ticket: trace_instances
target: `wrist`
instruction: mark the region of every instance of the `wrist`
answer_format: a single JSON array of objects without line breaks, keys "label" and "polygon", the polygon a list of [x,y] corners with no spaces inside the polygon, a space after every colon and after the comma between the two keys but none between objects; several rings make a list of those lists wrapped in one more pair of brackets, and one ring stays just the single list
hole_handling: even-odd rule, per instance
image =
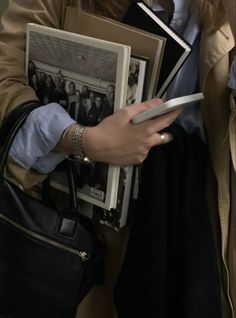
[{"label": "wrist", "polygon": [[82,146],[87,157],[94,161],[97,161],[97,157],[96,155],[97,151],[96,146],[98,145],[96,139],[97,136],[96,131],[96,127],[86,127],[86,128],[83,133],[82,144]]},{"label": "wrist", "polygon": [[87,164],[91,164],[93,163],[91,159],[86,155],[84,148],[84,134],[86,130],[86,127],[78,124],[74,126],[72,140],[72,154],[74,157],[74,159],[82,163]]},{"label": "wrist", "polygon": [[73,145],[72,141],[74,128],[76,124],[74,122],[73,124],[66,128],[63,132],[59,141],[54,150],[58,152],[62,152],[68,154],[68,155],[72,153],[73,151]]},{"label": "wrist", "polygon": [[93,127],[86,127],[86,128],[83,135],[83,144],[84,150],[86,154],[92,161],[97,162],[112,163],[111,158],[111,152],[113,151],[110,149],[115,147],[109,142],[113,139],[112,135],[109,134],[109,132],[105,131],[103,126],[102,128],[100,124]]}]

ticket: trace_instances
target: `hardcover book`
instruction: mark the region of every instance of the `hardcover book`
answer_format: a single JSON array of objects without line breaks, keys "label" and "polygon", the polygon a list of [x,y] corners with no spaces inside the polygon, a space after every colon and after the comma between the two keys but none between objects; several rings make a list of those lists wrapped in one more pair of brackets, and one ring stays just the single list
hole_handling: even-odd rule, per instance
[{"label": "hardcover book", "polygon": [[162,97],[166,90],[168,86],[171,82],[179,69],[186,59],[191,51],[191,46],[180,36],[159,18],[151,8],[141,1],[132,3],[125,15],[123,19],[123,22],[129,25],[149,32],[160,36],[166,39],[166,42],[162,61],[160,73],[156,88],[156,97]]},{"label": "hardcover book", "polygon": [[[69,32],[34,24],[28,24],[27,29],[26,68],[29,84],[35,89],[36,93],[43,103],[57,102],[79,123],[86,126],[94,126],[106,117],[124,106],[143,101],[143,92],[149,59],[142,56],[131,56],[131,50],[129,46]],[[96,213],[100,222],[118,230],[126,224],[131,190],[133,167],[122,168],[102,163],[96,163],[92,166],[86,166],[75,162],[74,169],[77,185],[77,193],[80,204],[80,212],[90,217]],[[67,178],[62,164],[51,174],[51,186],[68,194]]]},{"label": "hardcover book", "polygon": [[[51,102],[57,102],[77,121],[81,124],[87,126],[93,126],[97,124],[107,116],[118,110],[126,104],[127,94],[127,85],[131,51],[129,46],[115,43],[34,24],[28,24],[27,31],[26,64],[29,81],[29,83],[35,90],[38,96],[45,105]],[[102,208],[109,210],[116,207],[119,181],[120,167],[109,165],[101,163],[97,163],[89,172],[87,167],[79,164],[77,168],[78,182],[77,193],[79,198]],[[53,185],[59,189],[67,191],[62,176],[60,180],[57,179],[53,180]]]},{"label": "hardcover book", "polygon": [[[149,99],[155,96],[155,92],[158,81],[160,70],[162,63],[164,49],[165,47],[166,39],[162,37],[128,25],[108,18],[96,15],[85,12],[72,7],[68,7],[66,13],[64,25],[64,29],[68,31],[77,33],[113,42],[115,42],[130,46],[132,55],[142,56],[149,59],[149,65],[145,81],[146,91],[145,99]],[[76,25],[71,21],[77,21]]]}]

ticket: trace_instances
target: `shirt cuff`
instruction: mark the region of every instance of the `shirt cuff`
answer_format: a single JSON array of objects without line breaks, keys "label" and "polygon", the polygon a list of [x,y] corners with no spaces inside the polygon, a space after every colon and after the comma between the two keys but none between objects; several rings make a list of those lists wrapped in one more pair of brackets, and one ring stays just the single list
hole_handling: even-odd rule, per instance
[{"label": "shirt cuff", "polygon": [[66,159],[67,155],[63,153],[55,152],[52,151],[43,157],[39,158],[33,163],[32,168],[43,174],[49,173],[54,170],[59,163]]},{"label": "shirt cuff", "polygon": [[[46,171],[48,166],[51,166],[50,160],[52,160],[51,155],[47,162],[47,156],[51,151],[52,152],[59,141],[65,129],[67,128],[75,122],[63,108],[58,103],[52,103],[36,109],[30,113],[25,123],[19,131],[15,138],[9,154],[12,158],[15,161],[26,169],[32,168],[35,162],[36,168],[38,162],[42,170]],[[57,158],[51,162],[57,162],[57,161],[61,154],[55,153],[53,153]],[[42,167],[43,163],[45,163],[45,167]],[[40,159],[41,157],[45,157],[45,159]]]}]

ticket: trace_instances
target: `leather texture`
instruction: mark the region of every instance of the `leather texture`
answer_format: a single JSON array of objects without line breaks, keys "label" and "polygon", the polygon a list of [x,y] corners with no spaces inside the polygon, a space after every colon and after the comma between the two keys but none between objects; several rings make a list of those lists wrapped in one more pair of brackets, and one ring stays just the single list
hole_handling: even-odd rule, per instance
[{"label": "leather texture", "polygon": [[[82,218],[72,209],[64,213],[45,205],[24,193],[20,188],[3,178],[3,170],[0,170],[0,317],[5,316],[12,318],[27,317],[69,318],[75,316],[77,306],[95,283],[103,276],[103,265],[105,254],[105,249],[103,244],[97,237],[89,221]],[[11,119],[11,124],[4,124],[0,130],[1,140],[6,140],[1,145],[0,166],[2,169],[6,160],[6,153],[12,140],[18,129],[27,116],[28,111],[33,109],[31,104],[15,121]],[[4,126],[8,128],[6,132]]]}]

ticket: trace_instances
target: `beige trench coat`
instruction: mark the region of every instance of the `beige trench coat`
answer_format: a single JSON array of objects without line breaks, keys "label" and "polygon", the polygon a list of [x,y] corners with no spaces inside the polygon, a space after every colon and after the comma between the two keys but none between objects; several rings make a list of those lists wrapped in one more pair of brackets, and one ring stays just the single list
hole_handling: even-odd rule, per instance
[{"label": "beige trench coat", "polygon": [[[236,205],[236,154],[235,150],[236,140],[236,110],[234,102],[227,85],[230,61],[230,57],[229,53],[235,45],[232,33],[229,24],[225,23],[217,32],[212,33],[208,30],[203,29],[201,39],[200,64],[200,81],[202,89],[205,94],[205,99],[202,105],[202,113],[207,135],[210,154],[214,175],[210,176],[208,192],[209,204],[211,208],[211,212],[214,222],[219,215],[220,231],[216,231],[219,242],[223,266],[223,280],[225,296],[230,298],[230,303],[231,309],[236,306]],[[231,315],[225,311],[225,317],[236,317],[235,312]]]},{"label": "beige trench coat", "polygon": [[[209,204],[211,208],[212,219],[215,226],[216,242],[219,246],[219,260],[223,259],[223,297],[226,303],[224,313],[224,318],[235,317],[231,307],[236,304],[236,287],[234,283],[236,279],[235,241],[236,233],[236,177],[235,172],[236,150],[236,112],[233,102],[230,110],[229,95],[227,88],[227,80],[229,68],[229,53],[235,44],[228,23],[221,28],[216,33],[210,34],[207,29],[203,31],[200,57],[201,61],[200,70],[201,87],[206,97],[202,110],[205,125],[208,137],[211,159],[213,167],[213,172],[209,177]],[[24,68],[25,52],[25,32],[26,22],[33,22],[57,28],[63,28],[66,6],[69,1],[64,0],[12,0],[10,7],[3,18],[3,30],[0,34],[0,123],[8,112],[23,102],[37,99],[32,89],[26,85],[26,80]],[[108,283],[101,287],[94,289],[79,308],[79,318],[114,318],[115,312],[111,297],[111,293],[117,273],[127,234],[126,232],[117,233],[107,230],[103,233],[107,238],[108,245],[107,269]],[[30,171],[26,171],[10,161],[9,166],[10,173],[18,179],[25,188],[29,188],[43,179],[43,175]],[[220,231],[218,231],[217,224],[219,218]],[[128,1],[123,0],[124,4]]]}]

